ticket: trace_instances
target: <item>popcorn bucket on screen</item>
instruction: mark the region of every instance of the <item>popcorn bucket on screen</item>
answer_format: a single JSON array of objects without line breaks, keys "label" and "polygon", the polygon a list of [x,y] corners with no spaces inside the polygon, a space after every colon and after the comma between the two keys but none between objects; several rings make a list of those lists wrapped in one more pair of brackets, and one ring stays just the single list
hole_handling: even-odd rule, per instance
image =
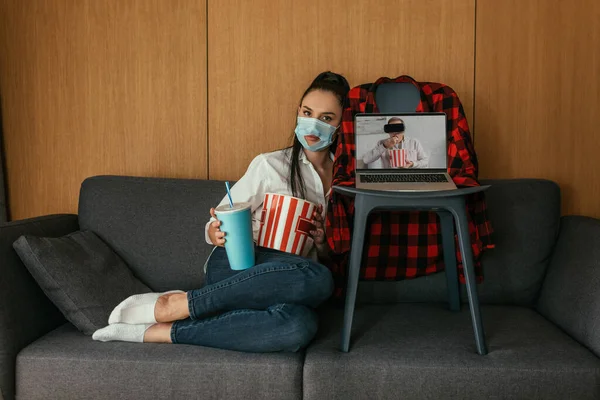
[{"label": "popcorn bucket on screen", "polygon": [[313,242],[309,235],[310,230],[314,229],[312,222],[312,215],[316,208],[316,205],[308,201],[291,196],[267,193],[264,198],[258,242],[258,245],[264,247],[303,256],[306,256],[308,245]]},{"label": "popcorn bucket on screen", "polygon": [[407,166],[406,165],[406,150],[404,149],[391,149],[390,151],[389,149],[390,159],[390,163],[393,168],[398,168]]}]

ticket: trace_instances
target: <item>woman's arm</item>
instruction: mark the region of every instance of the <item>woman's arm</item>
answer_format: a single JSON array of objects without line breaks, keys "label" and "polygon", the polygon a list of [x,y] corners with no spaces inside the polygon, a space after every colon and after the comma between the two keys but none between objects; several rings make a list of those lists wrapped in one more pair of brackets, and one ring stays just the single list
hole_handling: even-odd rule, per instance
[{"label": "woman's arm", "polygon": [[[263,155],[259,155],[253,159],[246,172],[231,188],[230,192],[234,203],[246,202],[251,204],[251,212],[253,216],[253,233],[260,228],[260,220],[254,219],[254,211],[260,207],[263,201],[266,190],[268,186],[268,174],[264,174],[265,163],[265,159]],[[218,219],[212,216],[205,226],[205,239],[208,244],[216,244],[210,239],[209,229],[212,229],[210,224]],[[220,206],[228,203],[227,195],[225,195],[219,205]]]}]

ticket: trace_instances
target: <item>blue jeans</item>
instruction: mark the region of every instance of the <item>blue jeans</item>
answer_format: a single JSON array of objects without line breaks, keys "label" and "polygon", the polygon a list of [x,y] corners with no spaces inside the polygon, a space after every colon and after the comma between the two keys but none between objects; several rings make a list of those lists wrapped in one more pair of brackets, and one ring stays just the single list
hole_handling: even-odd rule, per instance
[{"label": "blue jeans", "polygon": [[213,252],[207,264],[206,287],[187,292],[190,318],[174,322],[171,332],[172,342],[251,352],[297,351],[308,344],[317,331],[317,316],[313,309],[329,298],[333,290],[333,281],[330,271],[324,266],[309,259],[261,247],[256,247],[256,266],[243,271],[231,271],[224,248],[218,247]]}]

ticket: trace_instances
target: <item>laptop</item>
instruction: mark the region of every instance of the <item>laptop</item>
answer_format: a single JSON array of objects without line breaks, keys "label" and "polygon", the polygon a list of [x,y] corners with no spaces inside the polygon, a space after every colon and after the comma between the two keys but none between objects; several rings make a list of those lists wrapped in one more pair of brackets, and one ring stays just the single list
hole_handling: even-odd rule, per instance
[{"label": "laptop", "polygon": [[356,167],[356,187],[362,189],[389,191],[431,191],[457,189],[447,172],[447,150],[446,113],[395,113],[393,114],[356,114],[355,119]]}]

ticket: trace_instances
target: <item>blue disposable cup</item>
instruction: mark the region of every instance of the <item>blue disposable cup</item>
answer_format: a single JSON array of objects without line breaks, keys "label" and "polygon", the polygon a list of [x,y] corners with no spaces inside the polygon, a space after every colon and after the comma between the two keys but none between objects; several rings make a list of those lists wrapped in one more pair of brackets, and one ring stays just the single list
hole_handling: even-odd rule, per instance
[{"label": "blue disposable cup", "polygon": [[226,233],[224,245],[231,269],[236,270],[242,270],[250,268],[255,265],[255,253],[253,237],[251,207],[250,203],[235,203],[232,209],[228,204],[219,206],[215,210],[217,217],[221,223],[220,230]]}]

